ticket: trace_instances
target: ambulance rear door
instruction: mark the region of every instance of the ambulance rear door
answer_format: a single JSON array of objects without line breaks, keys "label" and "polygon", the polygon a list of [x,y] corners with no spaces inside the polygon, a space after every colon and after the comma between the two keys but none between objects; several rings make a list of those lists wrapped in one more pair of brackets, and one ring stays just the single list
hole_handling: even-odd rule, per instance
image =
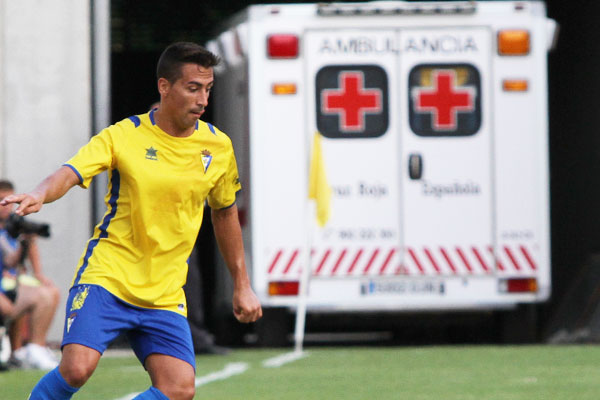
[{"label": "ambulance rear door", "polygon": [[[491,83],[492,31],[485,27],[458,27],[453,28],[403,29],[398,33],[401,52],[399,67],[401,81],[398,89],[401,93],[399,113],[403,116],[400,123],[402,165],[401,174],[403,204],[401,216],[405,249],[403,257],[402,268],[404,274],[426,280],[432,279],[433,287],[438,287],[447,306],[455,301],[459,303],[473,299],[484,300],[480,294],[497,292],[490,278],[488,292],[464,277],[489,277],[495,274],[494,240],[494,186],[493,182],[494,150],[492,144]],[[451,277],[459,277],[460,288],[443,286],[452,281]],[[442,301],[441,295],[428,301]]]},{"label": "ambulance rear door", "polygon": [[399,189],[400,176],[398,98],[398,67],[397,29],[369,28],[337,28],[306,31],[303,36],[306,74],[307,140],[317,131],[322,137],[322,147],[326,174],[333,191],[330,219],[325,227],[314,231],[311,242],[311,275],[308,300],[313,304],[343,308],[380,307],[365,297],[365,284],[372,276],[386,280],[398,275],[401,262],[400,194]]}]

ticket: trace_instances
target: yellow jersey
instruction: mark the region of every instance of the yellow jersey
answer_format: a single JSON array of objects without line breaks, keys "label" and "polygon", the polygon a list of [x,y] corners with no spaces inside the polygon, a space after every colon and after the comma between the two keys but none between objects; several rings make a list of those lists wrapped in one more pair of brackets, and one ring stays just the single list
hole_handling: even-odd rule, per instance
[{"label": "yellow jersey", "polygon": [[72,284],[98,284],[127,303],[140,307],[169,310],[188,315],[183,287],[186,280],[189,257],[192,251],[202,220],[205,199],[211,208],[220,209],[234,205],[236,193],[241,188],[231,140],[222,132],[210,124],[198,120],[193,135],[183,138],[170,136],[156,125],[152,112],[127,118],[105,129],[95,136],[66,163],[79,177],[81,187],[87,188],[95,175],[107,169],[109,179],[108,192],[105,198],[107,210],[102,220],[96,227],[79,261]]}]

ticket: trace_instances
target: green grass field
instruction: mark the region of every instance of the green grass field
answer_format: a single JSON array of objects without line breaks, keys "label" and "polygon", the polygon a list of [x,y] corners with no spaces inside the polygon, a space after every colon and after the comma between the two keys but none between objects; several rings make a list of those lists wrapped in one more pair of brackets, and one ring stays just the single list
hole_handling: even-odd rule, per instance
[{"label": "green grass field", "polygon": [[[286,352],[282,350],[237,350],[226,356],[198,356],[197,376],[202,378],[197,389],[196,399],[276,399],[280,400],[341,399],[348,400],[361,399],[462,400],[577,399],[600,399],[600,346],[478,346],[309,348],[307,357],[273,368],[264,367],[262,361]],[[133,356],[120,357],[104,357],[94,375],[74,399],[124,399],[127,395],[144,390],[150,385],[147,375]],[[0,400],[26,399],[30,389],[44,373],[37,371],[12,371],[0,373]],[[217,373],[228,367],[245,366],[238,373],[216,381]]]}]

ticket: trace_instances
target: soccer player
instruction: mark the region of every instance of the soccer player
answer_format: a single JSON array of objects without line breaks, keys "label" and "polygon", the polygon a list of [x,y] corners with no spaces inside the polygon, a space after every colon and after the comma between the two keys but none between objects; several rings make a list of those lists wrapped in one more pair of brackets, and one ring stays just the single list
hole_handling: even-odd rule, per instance
[{"label": "soccer player", "polygon": [[167,47],[158,61],[157,73],[160,102],[158,109],[126,119],[101,131],[71,159],[29,193],[7,196],[0,204],[19,203],[15,213],[23,215],[39,211],[43,204],[57,200],[76,184],[87,188],[93,176],[105,170],[109,173],[106,214],[97,226],[78,263],[67,303],[60,365],[41,379],[33,390],[30,399],[69,399],[91,376],[104,350],[120,333],[125,332],[136,355],[149,374],[153,386],[134,399],[192,399],[195,391],[195,358],[186,316],[186,302],[183,290],[187,269],[187,263],[200,227],[205,199],[210,207],[217,242],[233,280],[233,313],[240,322],[253,322],[262,316],[261,306],[250,285],[245,265],[243,246],[234,195],[240,188],[236,163],[230,139],[215,127],[199,120],[205,109],[213,82],[213,69],[219,59],[199,45],[180,41]]}]

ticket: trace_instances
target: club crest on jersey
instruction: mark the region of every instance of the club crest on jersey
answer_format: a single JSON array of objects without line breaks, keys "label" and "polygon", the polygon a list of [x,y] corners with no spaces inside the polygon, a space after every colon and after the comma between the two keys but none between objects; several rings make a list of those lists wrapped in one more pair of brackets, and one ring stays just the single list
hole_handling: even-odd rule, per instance
[{"label": "club crest on jersey", "polygon": [[209,150],[206,149],[201,152],[201,158],[204,168],[204,169],[205,174],[210,165],[213,157],[212,156]]},{"label": "club crest on jersey", "polygon": [[71,306],[70,311],[72,311],[77,310],[82,308],[87,297],[89,292],[89,286],[85,286],[81,288],[80,287],[79,291],[74,298]]},{"label": "club crest on jersey", "polygon": [[151,160],[158,160],[157,155],[157,151],[159,151],[155,149],[151,146],[151,147],[146,149],[145,148],[146,152],[145,158]]}]

